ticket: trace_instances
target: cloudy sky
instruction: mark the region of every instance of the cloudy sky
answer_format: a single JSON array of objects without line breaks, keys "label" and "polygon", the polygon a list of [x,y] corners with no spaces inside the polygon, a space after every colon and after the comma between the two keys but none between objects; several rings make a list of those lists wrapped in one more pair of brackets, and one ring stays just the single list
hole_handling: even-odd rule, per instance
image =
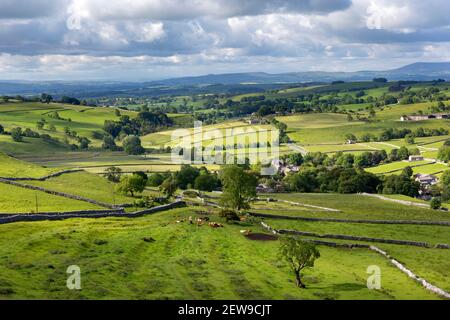
[{"label": "cloudy sky", "polygon": [[446,0],[191,0],[0,0],[0,79],[51,80],[66,80],[101,79],[138,81],[199,74],[262,71],[274,73],[280,72],[322,70],[331,71],[383,70],[419,61],[450,61],[450,1]]}]

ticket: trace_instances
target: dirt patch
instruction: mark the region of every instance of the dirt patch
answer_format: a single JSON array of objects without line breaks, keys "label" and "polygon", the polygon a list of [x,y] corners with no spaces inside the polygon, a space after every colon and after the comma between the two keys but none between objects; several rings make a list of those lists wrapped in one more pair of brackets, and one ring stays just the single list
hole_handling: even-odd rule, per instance
[{"label": "dirt patch", "polygon": [[260,233],[251,233],[247,235],[245,235],[246,238],[250,240],[265,241],[273,241],[278,240],[278,237],[276,235]]}]

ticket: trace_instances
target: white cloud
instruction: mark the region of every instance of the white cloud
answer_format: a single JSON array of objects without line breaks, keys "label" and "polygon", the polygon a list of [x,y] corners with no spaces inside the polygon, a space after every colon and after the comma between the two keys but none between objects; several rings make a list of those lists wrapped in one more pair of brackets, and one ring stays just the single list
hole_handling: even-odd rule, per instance
[{"label": "white cloud", "polygon": [[[432,61],[449,59],[450,35],[450,3],[446,0],[352,0],[295,0],[127,0],[0,0],[0,69],[4,78],[30,72],[44,77],[92,77],[122,74],[132,77],[163,77],[179,74],[244,71],[285,71],[331,69],[349,70],[391,67],[419,60]],[[59,67],[48,68],[52,63]]]}]

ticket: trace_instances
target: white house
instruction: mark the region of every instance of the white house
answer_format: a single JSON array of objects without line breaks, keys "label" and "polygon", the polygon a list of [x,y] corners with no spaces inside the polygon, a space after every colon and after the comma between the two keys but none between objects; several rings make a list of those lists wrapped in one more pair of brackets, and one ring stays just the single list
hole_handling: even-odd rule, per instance
[{"label": "white house", "polygon": [[416,174],[415,177],[415,181],[419,182],[422,186],[429,186],[434,185],[438,183],[438,179],[434,175],[428,174]]}]

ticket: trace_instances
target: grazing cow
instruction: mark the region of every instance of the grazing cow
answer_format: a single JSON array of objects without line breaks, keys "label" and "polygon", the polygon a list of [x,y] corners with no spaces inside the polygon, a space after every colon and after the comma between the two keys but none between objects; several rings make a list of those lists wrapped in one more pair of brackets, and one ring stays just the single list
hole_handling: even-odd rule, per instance
[{"label": "grazing cow", "polygon": [[210,222],[209,225],[210,227],[215,228],[223,227],[223,225],[219,223],[214,222]]}]

